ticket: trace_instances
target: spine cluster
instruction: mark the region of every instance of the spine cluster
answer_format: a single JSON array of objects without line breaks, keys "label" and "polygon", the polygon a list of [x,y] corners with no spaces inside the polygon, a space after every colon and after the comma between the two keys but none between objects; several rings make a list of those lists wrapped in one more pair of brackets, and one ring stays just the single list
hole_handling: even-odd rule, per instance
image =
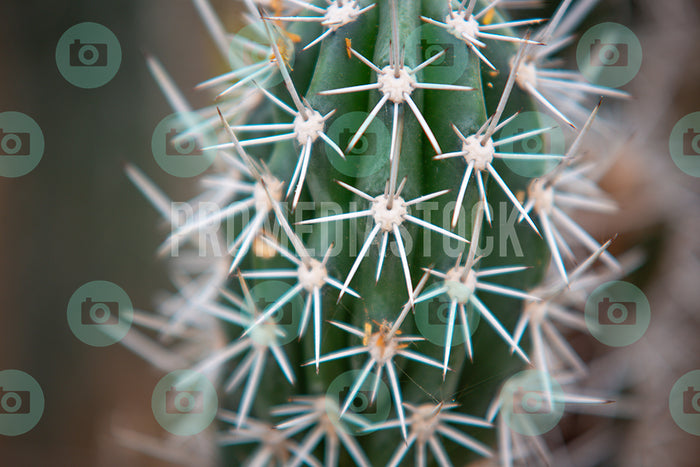
[{"label": "spine cluster", "polygon": [[[207,0],[193,1],[232,70],[197,86],[216,93],[211,108],[192,110],[156,58],[148,58],[149,68],[185,124],[177,138],[194,138],[203,152],[213,154],[211,167],[200,177],[202,192],[189,202],[193,212],[184,221],[174,214],[171,200],[135,166],[127,166],[127,175],[173,227],[160,249],[170,257],[175,292],[163,299],[156,313],[135,313],[134,322],[159,333],[155,342],[145,339],[131,347],[165,372],[186,367],[207,377],[220,388],[217,432],[224,463],[255,466],[280,465],[463,465],[465,458],[489,457],[507,466],[529,458],[546,464],[549,450],[539,436],[550,429],[545,419],[519,417],[518,392],[528,388],[552,414],[567,404],[599,404],[607,401],[576,394],[576,385],[586,373],[585,365],[566,340],[566,329],[585,330],[580,296],[601,282],[622,276],[625,267],[573,219],[574,211],[612,212],[617,206],[588,177],[600,155],[582,155],[585,137],[594,131],[600,96],[626,98],[625,92],[588,83],[578,72],[561,68],[556,56],[588,8],[563,0],[551,18],[506,20],[509,1],[443,0],[271,0],[245,0],[245,28],[234,36],[227,34]],[[531,140],[555,142],[554,130],[563,134],[562,145],[531,151],[524,146]],[[432,202],[443,214],[437,219],[418,208]],[[497,239],[512,232],[514,251]],[[201,252],[203,232],[216,248]]]}]

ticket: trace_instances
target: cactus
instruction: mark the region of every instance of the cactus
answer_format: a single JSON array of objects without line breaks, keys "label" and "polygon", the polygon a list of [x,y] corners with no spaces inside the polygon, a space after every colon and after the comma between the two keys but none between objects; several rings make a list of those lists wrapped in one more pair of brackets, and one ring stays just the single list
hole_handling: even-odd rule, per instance
[{"label": "cactus", "polygon": [[[162,250],[185,241],[196,246],[196,236],[215,222],[226,221],[226,255],[172,258],[177,294],[165,301],[158,319],[137,314],[135,321],[159,328],[180,363],[165,363],[137,345],[133,347],[164,370],[187,365],[219,384],[222,458],[227,465],[411,465],[454,465],[484,457],[499,458],[504,465],[514,461],[504,423],[494,428],[501,384],[512,374],[527,367],[542,370],[547,388],[565,372],[551,362],[565,361],[580,378],[582,364],[545,316],[552,302],[575,288],[581,276],[600,259],[619,276],[623,267],[566,213],[578,208],[605,212],[615,207],[602,194],[592,197],[578,153],[601,104],[584,117],[563,113],[562,91],[570,90],[566,108],[589,106],[588,95],[627,96],[620,91],[587,84],[577,78],[559,79],[546,61],[580,18],[569,16],[570,0],[564,0],[551,19],[509,20],[503,2],[432,0],[247,1],[249,32],[230,41],[206,0],[194,0],[219,46],[239,67],[200,86],[217,90],[216,104],[193,114],[161,65],[150,56],[148,65],[176,110],[190,114],[188,134],[213,136],[219,140],[202,150],[217,154],[213,166],[202,178],[203,193],[195,199],[220,206],[181,222],[172,215],[168,198],[133,165],[126,174],[174,226]],[[506,135],[505,129],[519,113],[540,110],[556,119],[571,136],[569,147],[557,154],[533,154],[515,149],[524,139],[547,134],[551,129],[537,119],[535,127]],[[440,334],[443,344],[462,340],[462,345],[435,345],[419,324],[440,298],[444,312]],[[275,281],[287,284],[264,304],[257,285]],[[275,320],[289,302],[297,312],[289,326]],[[379,415],[354,413],[354,403],[364,397]],[[568,394],[564,400],[580,403],[604,402]],[[375,148],[376,156],[356,156],[358,146]],[[536,178],[522,176],[509,163],[524,165]],[[487,251],[492,239],[503,239],[497,251]],[[549,266],[554,272],[547,286],[541,285]],[[429,202],[438,215],[419,208]],[[348,129],[348,115],[360,115]]]}]

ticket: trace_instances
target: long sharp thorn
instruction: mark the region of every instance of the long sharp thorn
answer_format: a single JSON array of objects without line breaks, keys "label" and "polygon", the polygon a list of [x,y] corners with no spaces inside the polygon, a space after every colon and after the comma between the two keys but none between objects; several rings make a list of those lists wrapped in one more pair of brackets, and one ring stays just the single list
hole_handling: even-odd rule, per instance
[{"label": "long sharp thorn", "polygon": [[452,299],[450,303],[444,346],[445,346],[443,365],[443,372],[442,370],[443,381],[445,380],[446,376],[452,343],[455,323],[456,316],[456,312],[458,304],[456,300]]},{"label": "long sharp thorn", "polygon": [[347,290],[350,283],[362,260],[366,254],[374,239],[379,231],[381,227],[378,223],[375,226],[368,236],[364,243],[362,248],[357,257],[345,281],[341,290],[340,291],[337,303],[339,303],[346,290]]}]

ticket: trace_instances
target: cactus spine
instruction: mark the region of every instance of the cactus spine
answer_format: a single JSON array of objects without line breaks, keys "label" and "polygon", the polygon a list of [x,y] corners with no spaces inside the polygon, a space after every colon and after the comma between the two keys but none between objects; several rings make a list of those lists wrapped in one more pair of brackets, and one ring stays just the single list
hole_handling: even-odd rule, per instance
[{"label": "cactus spine", "polygon": [[[358,0],[249,2],[254,40],[240,35],[232,48],[263,51],[239,55],[241,69],[204,84],[218,90],[219,121],[210,107],[208,125],[219,133],[218,158],[202,198],[222,204],[218,212],[178,226],[168,240],[189,239],[211,221],[227,220],[230,256],[222,274],[221,258],[212,258],[207,293],[184,320],[186,326],[199,326],[200,315],[216,315],[225,325],[229,342],[190,357],[194,369],[221,381],[225,428],[232,445],[223,458],[233,465],[410,465],[450,465],[481,456],[494,456],[493,417],[482,419],[504,380],[520,368],[546,369],[547,358],[531,354],[532,342],[524,332],[523,312],[546,299],[531,292],[542,281],[551,256],[563,284],[576,278],[564,266],[558,232],[551,227],[552,194],[545,193],[569,169],[595,113],[578,129],[568,150],[559,154],[531,154],[503,148],[549,130],[543,126],[507,137],[502,131],[518,113],[538,110],[536,83],[537,51],[553,38],[570,2],[565,0],[548,26],[538,19],[508,22],[498,2],[433,0]],[[419,324],[428,302],[442,298],[445,304],[440,334],[446,343],[461,338],[461,346],[434,345]],[[377,420],[352,412],[357,399],[365,396],[376,405],[387,403],[390,410]],[[288,288],[263,306],[254,292],[257,283],[286,281]],[[291,328],[274,321],[277,312],[297,299],[302,304]],[[524,163],[543,176],[533,181],[510,170],[508,159]],[[128,175],[152,200],[156,189],[132,166]],[[587,267],[602,255],[615,262],[590,238]],[[161,84],[168,78],[153,59],[150,64]],[[355,369],[338,394],[338,376]],[[488,246],[494,239],[511,239],[489,253]],[[573,123],[555,108],[551,113],[565,125]],[[212,16],[206,16],[215,37],[221,37]],[[430,201],[438,216],[417,208]],[[212,12],[205,0],[194,2],[202,12]],[[377,152],[373,155],[357,156],[359,146]],[[360,115],[350,129],[348,115]],[[250,221],[240,221],[240,213],[248,211]],[[547,163],[558,167],[545,175]]]}]

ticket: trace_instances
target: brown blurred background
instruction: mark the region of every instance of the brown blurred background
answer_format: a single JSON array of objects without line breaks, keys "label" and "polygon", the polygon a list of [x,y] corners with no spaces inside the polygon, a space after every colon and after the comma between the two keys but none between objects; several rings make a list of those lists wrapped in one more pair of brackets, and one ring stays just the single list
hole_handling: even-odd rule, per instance
[{"label": "brown blurred background", "polygon": [[[157,214],[123,175],[122,164],[125,160],[137,164],[175,199],[183,199],[192,183],[166,175],[152,160],[150,145],[153,127],[171,111],[145,66],[144,51],[158,56],[195,106],[204,105],[210,97],[191,90],[195,84],[225,67],[189,0],[7,0],[0,3],[0,111],[19,111],[31,116],[43,130],[46,147],[42,162],[30,174],[16,179],[0,178],[0,369],[21,369],[34,377],[43,388],[47,406],[40,424],[27,434],[13,438],[0,437],[0,464],[10,466],[77,466],[160,465],[151,459],[117,445],[110,432],[114,426],[161,434],[150,409],[150,394],[161,375],[120,345],[94,349],[75,338],[66,323],[66,306],[71,295],[80,285],[93,280],[109,280],[121,286],[130,296],[136,308],[152,309],[154,291],[169,287],[163,265],[153,253],[161,239]],[[120,40],[123,64],[113,80],[98,89],[78,89],[59,74],[54,57],[57,40],[70,27],[86,20],[106,25]],[[222,13],[240,8],[235,2],[214,2]]]}]

